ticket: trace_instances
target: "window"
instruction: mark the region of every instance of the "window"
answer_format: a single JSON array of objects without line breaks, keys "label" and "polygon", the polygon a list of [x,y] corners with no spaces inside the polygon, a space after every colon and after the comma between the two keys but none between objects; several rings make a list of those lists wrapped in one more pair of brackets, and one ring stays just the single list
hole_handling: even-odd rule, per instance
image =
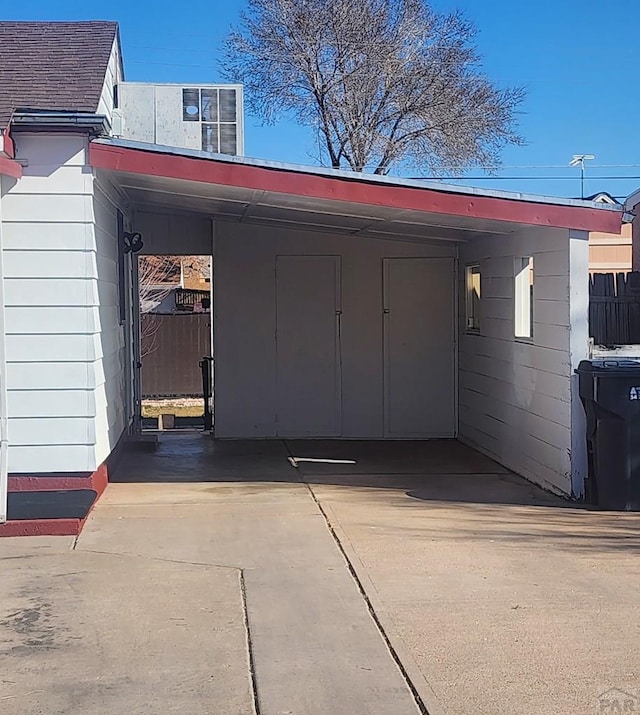
[{"label": "window", "polygon": [[200,100],[199,89],[183,89],[182,93],[183,95],[183,121],[200,121]]},{"label": "window", "polygon": [[515,334],[516,338],[533,339],[534,282],[534,264],[533,257],[522,257],[515,260],[515,282],[514,286],[515,298]]},{"label": "window", "polygon": [[214,153],[237,154],[238,130],[237,104],[238,100],[236,89],[220,88],[183,88],[182,93],[182,99],[183,121],[201,123],[201,146],[203,150]]},{"label": "window", "polygon": [[480,308],[481,286],[481,280],[480,267],[477,265],[470,265],[466,267],[466,328],[468,332],[479,332],[480,328]]}]

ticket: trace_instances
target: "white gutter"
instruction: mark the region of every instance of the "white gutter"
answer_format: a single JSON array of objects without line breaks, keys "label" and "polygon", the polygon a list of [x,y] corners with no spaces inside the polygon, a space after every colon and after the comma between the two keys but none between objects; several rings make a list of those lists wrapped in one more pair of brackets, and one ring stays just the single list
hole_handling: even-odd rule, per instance
[{"label": "white gutter", "polygon": [[0,523],[4,523],[7,519],[8,457],[8,437],[6,363],[5,317],[3,250],[4,245],[3,238],[2,207],[3,183],[7,180],[0,175]]}]

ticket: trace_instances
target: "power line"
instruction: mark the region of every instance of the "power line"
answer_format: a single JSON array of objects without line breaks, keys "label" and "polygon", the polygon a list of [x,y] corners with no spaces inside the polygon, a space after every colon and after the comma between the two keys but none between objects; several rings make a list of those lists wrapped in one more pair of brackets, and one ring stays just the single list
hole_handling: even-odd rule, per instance
[{"label": "power line", "polygon": [[[162,30],[162,37],[176,37],[182,40],[198,38],[205,39],[212,41],[212,35],[208,34],[194,33],[190,31],[188,33],[180,32],[166,32]],[[621,50],[619,48],[615,56],[623,58],[637,56],[639,52],[635,49]],[[340,42],[342,47],[355,47],[360,49],[364,43],[355,41]],[[154,39],[158,38],[158,32],[150,31],[136,30],[134,34],[137,37],[141,35],[152,35]],[[171,48],[137,45],[129,45],[129,47],[138,47],[146,49],[160,49],[174,51],[176,47]],[[384,47],[390,46],[388,42],[377,42],[367,41],[365,46],[369,47],[378,45]],[[446,63],[451,64],[466,64],[468,60],[447,60]],[[484,55],[476,57],[475,63],[481,62],[485,59]],[[593,64],[601,64],[596,57],[592,57]],[[540,46],[546,49],[546,45]],[[430,49],[425,46],[424,49]],[[182,46],[178,49],[182,50]]]},{"label": "power line", "polygon": [[[551,77],[547,78],[497,78],[487,73],[487,78],[494,82],[515,84],[541,83],[562,85],[573,84],[593,84],[593,77],[587,78],[574,77],[568,78]],[[127,60],[127,65],[133,64],[140,65],[151,65],[173,67],[179,67],[199,69],[211,69],[211,65],[201,64],[195,64],[177,63],[170,61],[165,62],[134,60]],[[441,75],[441,79],[458,79],[459,75]],[[212,63],[217,63],[217,59],[212,59]]]}]

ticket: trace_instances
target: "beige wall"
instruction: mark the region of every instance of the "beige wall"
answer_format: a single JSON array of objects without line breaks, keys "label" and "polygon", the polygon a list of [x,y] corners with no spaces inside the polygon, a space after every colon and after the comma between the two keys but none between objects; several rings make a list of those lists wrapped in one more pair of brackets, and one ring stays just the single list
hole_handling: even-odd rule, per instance
[{"label": "beige wall", "polygon": [[589,273],[626,272],[632,270],[632,224],[623,224],[621,235],[596,232],[590,232],[589,237]]},{"label": "beige wall", "polygon": [[[383,258],[448,258],[453,263],[455,248],[450,244],[434,245],[329,234],[299,230],[249,226],[222,222],[216,225],[216,241],[214,263],[214,308],[216,437],[247,438],[273,437],[277,435],[276,410],[278,399],[275,332],[276,328],[275,268],[277,255],[337,256],[341,259],[342,289],[341,341],[342,436],[346,438],[384,439],[383,286]],[[440,356],[435,354],[424,369],[430,376],[435,374],[434,365]],[[452,345],[442,345],[442,352],[450,357]],[[452,393],[449,397],[453,410],[454,402]]]}]

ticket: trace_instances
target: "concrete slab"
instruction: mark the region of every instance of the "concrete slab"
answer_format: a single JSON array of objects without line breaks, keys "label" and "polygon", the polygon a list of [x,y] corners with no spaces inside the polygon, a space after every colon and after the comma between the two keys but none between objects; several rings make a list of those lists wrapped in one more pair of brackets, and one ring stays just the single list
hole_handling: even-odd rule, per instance
[{"label": "concrete slab", "polygon": [[130,483],[139,482],[153,482],[236,481],[245,482],[255,480],[290,481],[290,466],[287,461],[288,452],[280,440],[254,440],[220,441],[213,440],[209,434],[189,431],[183,433],[159,434],[154,448],[128,450],[110,481]]},{"label": "concrete slab", "polygon": [[409,440],[392,441],[324,440],[285,440],[287,450],[292,456],[356,461],[353,465],[328,463],[304,464],[304,475],[308,479],[318,476],[339,475],[344,479],[349,475],[365,475],[370,479],[381,476],[407,474],[462,474],[509,473],[506,469],[492,460],[454,440],[413,441]]},{"label": "concrete slab", "polygon": [[[261,715],[412,714],[420,711],[403,675],[407,674],[432,715],[487,713],[494,715],[581,715],[587,712],[613,712],[611,687],[640,709],[640,597],[640,515],[587,511],[544,492],[456,442],[411,443],[291,442],[212,443],[206,436],[162,435],[156,450],[128,456],[116,484],[110,485],[73,550],[71,540],[0,540],[0,553],[14,569],[0,585],[1,625],[0,658],[2,695],[18,714],[69,712],[71,698],[89,712],[246,712],[254,685]],[[286,460],[293,451],[299,456],[356,460],[356,465],[304,464],[294,470]],[[170,626],[177,613],[196,634],[188,643]],[[393,648],[391,654],[368,609],[371,604]],[[213,670],[215,684],[202,685],[209,669],[225,661],[230,668]],[[156,692],[168,704],[154,710],[145,700]],[[88,674],[74,681],[80,663]],[[34,658],[20,655],[24,646],[33,650]],[[99,604],[97,619],[89,605]],[[166,670],[166,684],[156,676]]]},{"label": "concrete slab", "polygon": [[75,536],[27,536],[29,537],[11,538],[4,538],[0,539],[0,560],[22,556],[32,556],[44,554],[59,553],[65,553],[73,549],[76,538]]},{"label": "concrete slab", "polygon": [[[224,442],[212,449],[197,436],[175,440],[172,435],[170,444],[158,450],[125,466],[127,477],[139,482],[111,484],[78,539],[78,551],[184,563],[231,566],[242,573],[259,711],[262,715],[325,715],[329,713],[352,715],[417,715],[419,708],[387,646],[308,487],[300,483],[297,472],[288,462],[284,444],[270,442],[244,445]],[[178,462],[173,473],[171,453],[186,454],[186,463]],[[161,483],[146,483],[158,474]],[[223,705],[213,712],[232,712]]]},{"label": "concrete slab", "polygon": [[242,595],[238,570],[120,556],[73,551],[44,553],[36,547],[33,554],[5,559],[0,589],[0,700],[3,712],[19,715],[50,715],[124,713],[143,715],[178,712],[209,714],[215,712],[249,715],[254,712],[243,616]]},{"label": "concrete slab", "polygon": [[640,575],[636,565],[640,546],[640,517],[636,514],[610,514],[579,509],[510,475],[484,475],[480,484],[473,474],[462,480],[446,475],[428,475],[423,478],[390,477],[377,487],[337,486],[334,474],[330,484],[319,484],[314,469],[312,489],[329,518],[388,633],[410,674],[417,670],[428,684],[427,701],[449,714],[488,713],[495,715],[581,715],[588,712],[607,712],[607,689],[616,688],[635,698],[640,697]]}]

